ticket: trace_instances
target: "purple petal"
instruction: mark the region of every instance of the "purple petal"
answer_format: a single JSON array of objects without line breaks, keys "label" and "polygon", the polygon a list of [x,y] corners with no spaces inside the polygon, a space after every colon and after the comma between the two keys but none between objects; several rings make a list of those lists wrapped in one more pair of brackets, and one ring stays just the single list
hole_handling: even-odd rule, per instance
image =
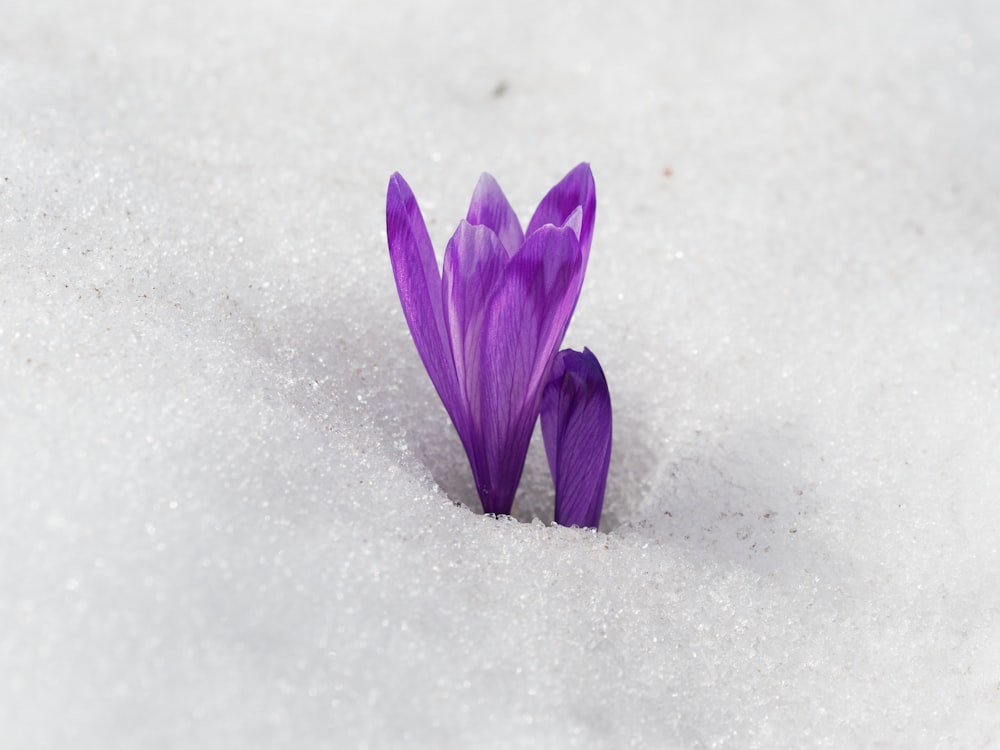
[{"label": "purple petal", "polygon": [[480,400],[477,411],[471,411],[472,422],[481,432],[482,444],[488,464],[486,476],[476,476],[485,513],[509,513],[521,472],[533,428],[538,415],[541,388],[547,377],[552,360],[565,332],[580,289],[582,260],[578,240],[572,229],[546,226],[528,237],[523,247],[509,262],[485,313],[481,337]]},{"label": "purple petal", "polygon": [[523,244],[524,236],[519,220],[499,185],[491,175],[483,172],[475,188],[466,220],[472,225],[483,225],[491,229],[497,236],[509,255],[515,254]]},{"label": "purple petal", "polygon": [[529,223],[526,234],[528,236],[549,223],[557,227],[564,226],[577,208],[582,208],[581,223],[578,234],[583,260],[583,267],[586,267],[593,232],[596,209],[596,191],[593,176],[588,164],[582,162],[572,170],[558,183],[549,192],[542,200]]},{"label": "purple petal", "polygon": [[549,464],[556,490],[555,521],[562,525],[598,528],[600,519],[611,452],[612,432],[612,411],[607,383],[597,358],[585,348],[582,353],[571,350],[560,351],[554,360],[550,379],[543,392],[541,407],[541,425]]},{"label": "purple petal", "polygon": [[445,311],[445,320],[460,391],[464,400],[471,405],[471,412],[478,412],[479,391],[478,386],[479,352],[480,335],[487,302],[502,277],[503,271],[508,262],[508,255],[496,234],[487,226],[475,225],[462,221],[448,244],[444,258],[442,299]]},{"label": "purple petal", "polygon": [[461,435],[467,421],[466,410],[460,395],[442,307],[441,279],[431,241],[417,203],[411,189],[399,173],[395,173],[389,180],[386,203],[386,223],[389,252],[400,301],[413,339],[422,361],[440,397]]}]

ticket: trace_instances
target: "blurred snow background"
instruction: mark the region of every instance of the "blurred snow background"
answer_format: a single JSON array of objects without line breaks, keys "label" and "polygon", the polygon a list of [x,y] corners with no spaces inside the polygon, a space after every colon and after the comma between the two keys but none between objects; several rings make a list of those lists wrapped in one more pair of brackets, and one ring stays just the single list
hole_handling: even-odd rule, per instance
[{"label": "blurred snow background", "polygon": [[[1000,18],[993,2],[525,3],[194,2],[137,3],[4,0],[0,39],[0,745],[5,748],[680,747],[996,747],[1000,742]],[[546,190],[579,160],[590,160],[598,183],[598,219],[588,279],[566,345],[592,348],[605,365],[616,409],[615,449],[601,534],[550,527],[552,494],[540,445],[530,455],[514,522],[480,517],[464,455],[415,353],[399,310],[384,242],[384,190],[390,172],[400,169],[416,191],[440,253],[483,169],[495,174],[525,220]]]}]

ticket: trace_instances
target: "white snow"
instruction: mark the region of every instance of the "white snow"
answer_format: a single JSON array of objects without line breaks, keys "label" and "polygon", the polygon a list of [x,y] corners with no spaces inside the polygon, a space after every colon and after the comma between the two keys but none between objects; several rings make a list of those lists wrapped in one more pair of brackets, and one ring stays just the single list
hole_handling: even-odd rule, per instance
[{"label": "white snow", "polygon": [[[995,747],[1000,745],[1000,19],[992,2],[543,3],[143,2],[7,0],[0,29],[0,726],[2,748]],[[384,240],[384,191],[390,172],[401,170],[416,192],[441,253],[481,171],[494,173],[524,218],[559,176],[586,159],[597,177],[598,217],[587,283],[565,345],[590,348],[601,358],[615,401],[615,447],[601,534],[550,526],[552,489],[537,433],[513,521],[481,517],[464,455],[421,365],[399,310]]]}]

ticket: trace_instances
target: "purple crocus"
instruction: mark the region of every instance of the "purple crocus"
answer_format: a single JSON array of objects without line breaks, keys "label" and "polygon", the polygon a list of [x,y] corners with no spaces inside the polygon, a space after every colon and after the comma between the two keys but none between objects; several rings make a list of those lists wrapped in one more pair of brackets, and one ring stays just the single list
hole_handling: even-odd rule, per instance
[{"label": "purple crocus", "polygon": [[568,325],[582,285],[592,237],[596,205],[595,188],[589,165],[582,163],[569,172],[541,201],[525,231],[495,179],[483,173],[474,191],[466,219],[460,222],[446,249],[441,272],[424,221],[411,189],[398,172],[390,178],[386,203],[387,241],[398,293],[416,348],[465,448],[485,513],[509,514],[551,366]]},{"label": "purple crocus", "polygon": [[543,392],[541,408],[542,431],[549,465],[555,486],[555,521],[562,525],[598,528],[602,509],[611,452],[612,430],[612,412],[609,391],[603,371],[596,357],[586,347],[582,353],[567,349],[559,352],[554,361],[549,382]]}]

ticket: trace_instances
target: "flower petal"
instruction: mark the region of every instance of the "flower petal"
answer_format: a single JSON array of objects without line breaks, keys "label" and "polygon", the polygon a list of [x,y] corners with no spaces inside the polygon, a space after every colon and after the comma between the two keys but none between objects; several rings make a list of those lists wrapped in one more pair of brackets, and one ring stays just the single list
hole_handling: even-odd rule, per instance
[{"label": "flower petal", "polygon": [[524,236],[519,220],[499,185],[491,175],[482,173],[473,194],[466,220],[472,225],[483,225],[491,229],[497,236],[509,255],[515,254],[523,244]]},{"label": "flower petal", "polygon": [[581,223],[578,235],[583,258],[583,267],[586,267],[593,232],[596,209],[596,191],[593,177],[589,164],[581,163],[574,168],[558,183],[549,192],[542,200],[529,223],[526,234],[528,236],[549,223],[557,227],[565,225],[577,207],[582,207]]},{"label": "flower petal", "polygon": [[543,392],[541,407],[541,425],[549,464],[556,490],[555,521],[562,525],[598,528],[600,520],[611,453],[612,431],[612,409],[606,380],[597,358],[586,348],[582,353],[567,349],[559,353],[554,360],[550,379]]},{"label": "flower petal", "polygon": [[572,229],[546,226],[529,236],[521,250],[510,260],[486,309],[480,343],[479,400],[478,410],[470,412],[474,427],[480,434],[488,465],[486,476],[477,476],[477,483],[486,513],[509,513],[511,507],[538,412],[542,386],[547,378],[552,359],[566,330],[580,289],[582,260],[578,240]]},{"label": "flower petal", "polygon": [[480,394],[478,390],[479,344],[486,304],[502,277],[503,271],[508,262],[508,256],[503,245],[493,230],[484,225],[475,225],[463,220],[448,244],[444,257],[442,299],[445,312],[445,323],[448,334],[460,391],[466,402],[471,404],[471,412],[477,412]]},{"label": "flower petal", "polygon": [[431,241],[419,208],[411,189],[399,173],[395,173],[389,180],[386,203],[386,223],[389,252],[400,302],[416,347],[423,363],[444,405],[460,433],[467,422],[467,412],[460,395],[442,307],[441,279]]}]

